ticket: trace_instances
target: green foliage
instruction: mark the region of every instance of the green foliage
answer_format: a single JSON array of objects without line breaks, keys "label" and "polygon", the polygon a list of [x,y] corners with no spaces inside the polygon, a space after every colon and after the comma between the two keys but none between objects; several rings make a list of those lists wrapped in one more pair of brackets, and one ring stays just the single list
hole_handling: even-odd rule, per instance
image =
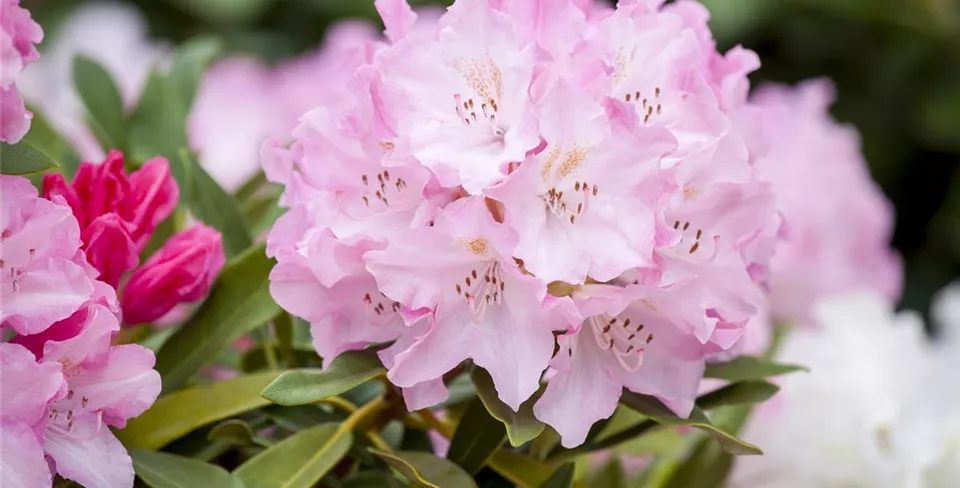
[{"label": "green foliage", "polygon": [[275,403],[288,406],[309,404],[345,392],[386,372],[375,355],[363,352],[346,352],[337,357],[325,370],[295,370],[285,372],[262,391],[263,397]]},{"label": "green foliage", "polygon": [[207,488],[244,488],[244,483],[237,477],[218,466],[194,459],[161,452],[133,449],[130,453],[137,476],[152,488],[193,488],[199,486]]},{"label": "green foliage", "polygon": [[476,488],[477,486],[472,477],[455,464],[451,462],[423,452],[406,452],[402,451],[393,453],[372,449],[371,452],[381,458],[415,484],[427,488]]},{"label": "green foliage", "polygon": [[86,108],[88,124],[97,138],[105,152],[111,149],[126,149],[126,128],[123,100],[118,88],[109,74],[104,68],[94,61],[84,56],[79,56],[74,60],[73,71],[73,81],[78,93]]},{"label": "green foliage", "polygon": [[25,141],[22,141],[12,146],[6,143],[0,143],[0,171],[5,175],[28,175],[43,172],[50,169],[56,168],[58,165],[55,160],[42,151]]},{"label": "green foliage", "polygon": [[353,442],[352,432],[335,423],[327,423],[301,431],[253,457],[238,467],[233,473],[242,480],[247,488],[309,488],[313,486],[331,470],[346,454]]},{"label": "green foliage", "polygon": [[470,475],[474,475],[478,473],[506,439],[507,435],[504,425],[488,413],[484,404],[479,398],[475,398],[469,405],[461,418],[452,438],[447,458],[459,465]]},{"label": "green foliage", "polygon": [[807,370],[802,366],[776,363],[767,359],[750,356],[740,356],[728,362],[708,364],[704,376],[708,378],[715,378],[730,381],[739,381],[760,380],[793,372]]},{"label": "green foliage", "polygon": [[545,425],[534,417],[533,407],[542,392],[540,392],[521,404],[519,411],[514,411],[499,399],[491,377],[483,368],[475,368],[471,376],[478,395],[491,416],[504,423],[511,445],[517,447],[536,438],[542,433]]}]

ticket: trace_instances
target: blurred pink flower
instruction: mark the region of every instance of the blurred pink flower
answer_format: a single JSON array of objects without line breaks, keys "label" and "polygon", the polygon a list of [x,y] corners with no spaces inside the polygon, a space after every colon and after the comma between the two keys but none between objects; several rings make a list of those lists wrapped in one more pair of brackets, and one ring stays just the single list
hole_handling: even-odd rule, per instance
[{"label": "blurred pink flower", "polygon": [[28,63],[35,61],[40,57],[35,45],[43,41],[43,30],[32,18],[29,12],[20,6],[20,0],[0,0],[0,121],[0,140],[12,144],[18,142],[29,130],[32,114],[26,110],[17,85],[22,72]]},{"label": "blurred pink flower", "polygon": [[775,85],[761,87],[751,100],[758,109],[763,139],[750,141],[757,148],[754,164],[761,177],[773,184],[777,197],[777,205],[785,220],[784,239],[771,262],[771,312],[778,319],[807,321],[810,308],[819,297],[859,289],[872,289],[893,300],[899,296],[902,279],[901,263],[890,244],[894,218],[892,206],[871,178],[854,128],[837,124],[827,111],[834,97],[831,82],[820,79],[804,82],[794,88]]},{"label": "blurred pink flower", "polygon": [[206,295],[225,262],[220,232],[203,225],[198,225],[174,235],[141,266],[135,271],[124,287],[121,297],[121,305],[125,322],[131,324],[146,323],[160,318],[180,303],[197,301]]}]

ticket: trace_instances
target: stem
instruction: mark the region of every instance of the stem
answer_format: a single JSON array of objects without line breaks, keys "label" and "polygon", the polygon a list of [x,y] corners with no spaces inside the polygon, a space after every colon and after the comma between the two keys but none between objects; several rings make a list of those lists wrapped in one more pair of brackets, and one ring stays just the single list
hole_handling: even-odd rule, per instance
[{"label": "stem", "polygon": [[338,407],[342,410],[346,411],[348,414],[352,414],[356,411],[358,407],[348,400],[341,397],[335,396],[327,397],[320,400],[316,403],[324,404],[328,404],[332,406]]},{"label": "stem", "polygon": [[435,430],[447,439],[451,439],[454,432],[454,428],[444,421],[437,418],[431,410],[427,409],[423,409],[416,412],[428,427]]},{"label": "stem", "polygon": [[[358,425],[374,416],[382,410],[389,406],[382,396],[358,408],[354,407],[354,411],[349,416],[339,427],[339,432],[353,431]],[[386,441],[376,432],[365,430],[364,433],[376,448],[392,453],[392,449]],[[341,398],[342,402],[330,402],[339,406],[353,405]]]}]

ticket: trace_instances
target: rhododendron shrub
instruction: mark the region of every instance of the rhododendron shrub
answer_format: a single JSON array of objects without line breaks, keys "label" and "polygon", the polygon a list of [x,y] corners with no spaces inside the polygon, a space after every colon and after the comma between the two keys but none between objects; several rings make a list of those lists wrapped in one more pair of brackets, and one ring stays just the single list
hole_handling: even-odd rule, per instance
[{"label": "rhododendron shrub", "polygon": [[458,0],[439,20],[421,20],[401,1],[377,1],[390,43],[371,44],[372,54],[337,100],[305,113],[289,147],[273,143],[263,148],[267,177],[286,186],[281,204],[289,209],[270,234],[267,251],[279,261],[271,277],[272,296],[287,310],[310,321],[318,351],[329,361],[344,351],[396,340],[381,352],[391,382],[403,389],[408,406],[426,407],[446,398],[440,379],[466,359],[490,372],[501,401],[515,410],[538,390],[543,374],[554,374],[534,408],[537,418],[556,428],[569,448],[583,442],[592,423],[612,415],[623,388],[657,397],[681,417],[690,414],[707,359],[736,347],[745,325],[763,304],[763,273],[776,241],[779,220],[771,187],[758,179],[733,115],[746,101],[746,73],[757,66],[754,54],[738,49],[724,56],[715,51],[700,5],[683,2],[662,8],[654,3],[625,4],[596,17],[570,2],[519,3]]}]

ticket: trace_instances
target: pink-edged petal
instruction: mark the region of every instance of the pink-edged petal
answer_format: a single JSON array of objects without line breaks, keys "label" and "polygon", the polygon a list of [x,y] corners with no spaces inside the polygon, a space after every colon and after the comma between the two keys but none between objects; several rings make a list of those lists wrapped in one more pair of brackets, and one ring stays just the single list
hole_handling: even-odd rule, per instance
[{"label": "pink-edged petal", "polygon": [[544,393],[534,406],[534,412],[537,418],[553,427],[561,436],[561,442],[564,447],[574,447],[583,443],[591,427],[596,421],[610,417],[615,410],[621,394],[622,386],[609,375],[604,366],[603,352],[597,346],[590,330],[583,330],[575,335],[562,337],[559,355],[569,355],[570,361],[569,368],[565,371],[560,371],[550,380]]},{"label": "pink-edged petal", "polygon": [[[43,448],[33,429],[26,424],[9,419],[5,416],[0,416],[0,454],[0,486],[15,488],[39,488],[51,486],[53,481],[51,472],[44,458]],[[5,396],[4,401],[8,401]]]},{"label": "pink-edged petal", "polygon": [[44,450],[55,462],[57,472],[64,478],[75,481],[86,487],[107,488],[127,488],[134,485],[134,472],[131,459],[125,448],[108,428],[102,427],[97,435],[82,439],[54,429],[48,429],[45,438]]}]

